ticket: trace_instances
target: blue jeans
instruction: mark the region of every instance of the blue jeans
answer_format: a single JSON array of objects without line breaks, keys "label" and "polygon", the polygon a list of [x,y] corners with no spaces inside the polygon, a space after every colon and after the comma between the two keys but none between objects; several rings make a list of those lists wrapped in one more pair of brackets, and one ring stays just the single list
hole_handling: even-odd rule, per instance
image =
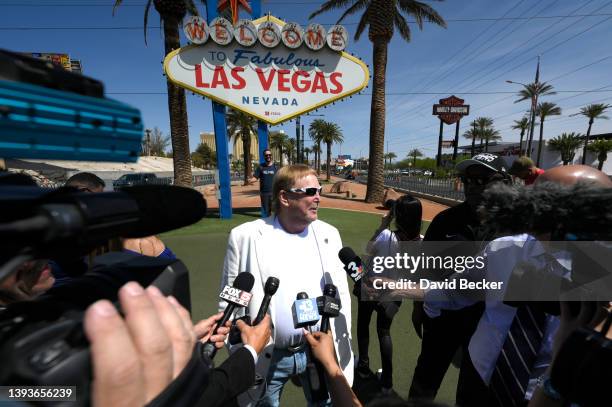
[{"label": "blue jeans", "polygon": [[277,407],[280,405],[280,400],[283,388],[292,375],[299,375],[302,385],[303,391],[309,406],[331,406],[331,400],[317,403],[313,403],[309,386],[303,385],[307,382],[306,366],[308,361],[308,357],[305,350],[295,353],[282,349],[274,349],[267,377],[267,385],[265,394],[256,406]]}]

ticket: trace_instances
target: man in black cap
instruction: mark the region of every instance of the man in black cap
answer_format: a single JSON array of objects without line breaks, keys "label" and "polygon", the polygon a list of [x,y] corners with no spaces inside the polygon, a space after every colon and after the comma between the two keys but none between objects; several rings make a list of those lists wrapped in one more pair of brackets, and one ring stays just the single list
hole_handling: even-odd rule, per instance
[{"label": "man in black cap", "polygon": [[[464,349],[457,389],[456,402],[460,406],[465,397],[480,381],[468,355],[467,346],[484,309],[484,303],[478,303],[460,310],[442,310],[428,303],[414,302],[412,321],[417,333],[422,339],[421,351],[415,370],[408,398],[419,399],[434,399],[449,366],[458,349]],[[426,233],[424,241],[435,242],[458,242],[454,244],[427,245],[430,249],[439,250],[435,255],[449,256],[467,256],[474,255],[481,249],[478,243],[487,240],[486,233],[480,226],[476,210],[481,201],[484,190],[494,182],[511,182],[505,161],[496,154],[483,153],[461,162],[455,167],[464,185],[465,201],[438,214],[432,221]],[[452,274],[455,270],[435,270],[433,278],[442,280]]]}]

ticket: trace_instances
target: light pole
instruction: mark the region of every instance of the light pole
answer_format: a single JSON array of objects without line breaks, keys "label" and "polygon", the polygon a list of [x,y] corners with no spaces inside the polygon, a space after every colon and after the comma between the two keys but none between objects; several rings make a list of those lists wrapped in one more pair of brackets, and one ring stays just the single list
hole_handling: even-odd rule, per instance
[{"label": "light pole", "polygon": [[[526,155],[531,156],[531,148],[535,123],[536,108],[538,100],[538,93],[534,91],[531,97],[530,120],[530,126],[526,151]],[[528,88],[528,85],[516,81],[506,80],[507,83],[514,84],[522,85],[523,87]],[[536,81],[536,89],[538,84]]]}]

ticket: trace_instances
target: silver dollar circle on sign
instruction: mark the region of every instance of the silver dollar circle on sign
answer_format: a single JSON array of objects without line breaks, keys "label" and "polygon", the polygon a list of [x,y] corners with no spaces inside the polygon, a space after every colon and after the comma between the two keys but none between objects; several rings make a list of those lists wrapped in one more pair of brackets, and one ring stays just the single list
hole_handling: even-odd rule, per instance
[{"label": "silver dollar circle on sign", "polygon": [[304,32],[301,26],[297,23],[288,23],[283,26],[281,32],[281,36],[283,44],[290,49],[294,49],[298,48],[302,45],[304,37]]},{"label": "silver dollar circle on sign", "polygon": [[233,27],[231,23],[226,19],[222,17],[217,17],[211,21],[209,29],[211,39],[216,43],[220,45],[228,45],[232,41],[233,37]]},{"label": "silver dollar circle on sign", "polygon": [[208,25],[205,20],[198,16],[191,16],[185,20],[183,26],[183,30],[186,37],[192,44],[200,45],[206,43],[209,37],[209,29]]},{"label": "silver dollar circle on sign", "polygon": [[316,23],[312,23],[307,27],[304,40],[308,48],[312,50],[317,51],[321,49],[325,44],[326,33],[325,28],[321,25]]},{"label": "silver dollar circle on sign", "polygon": [[249,47],[255,44],[257,40],[257,29],[251,20],[245,19],[240,19],[234,28],[234,37],[239,44],[246,47]]},{"label": "silver dollar circle on sign", "polygon": [[329,48],[335,51],[342,51],[347,48],[348,42],[348,33],[345,27],[341,25],[335,25],[329,29],[326,40]]},{"label": "silver dollar circle on sign", "polygon": [[258,38],[261,44],[268,48],[274,48],[280,43],[281,39],[281,34],[279,28],[274,22],[268,21],[259,25],[258,30]]}]

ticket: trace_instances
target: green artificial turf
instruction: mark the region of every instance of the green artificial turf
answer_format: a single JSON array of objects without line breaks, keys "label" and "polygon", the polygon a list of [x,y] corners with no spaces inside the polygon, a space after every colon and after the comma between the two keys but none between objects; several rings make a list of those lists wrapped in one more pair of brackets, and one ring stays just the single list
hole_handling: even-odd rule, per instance
[{"label": "green artificial turf", "polygon": [[[215,211],[197,224],[164,234],[160,237],[177,255],[183,261],[190,271],[190,278],[192,305],[192,313],[194,320],[205,318],[216,312],[221,272],[229,233],[232,228],[240,224],[259,218],[259,209],[236,209],[231,220],[219,220]],[[394,320],[392,331],[394,350],[394,389],[402,398],[407,395],[417,358],[420,352],[420,340],[415,333],[411,323],[412,302],[405,300]],[[359,212],[322,208],[319,212],[319,218],[335,226],[340,232],[344,246],[351,246],[358,254],[363,253],[367,242],[380,223],[380,215]],[[451,366],[438,394],[438,401],[453,404],[458,370]],[[300,406],[306,404],[301,389],[289,382],[282,395],[281,406]],[[370,367],[374,372],[381,367],[375,319],[375,314],[372,319],[370,334]],[[375,379],[361,380],[355,379],[355,389],[362,401],[369,401],[379,389]],[[354,352],[357,353],[356,332],[356,302],[353,296],[352,301],[353,316],[352,327]],[[223,350],[216,358],[218,364],[227,354]],[[427,227],[429,222],[423,222],[423,232]]]}]

